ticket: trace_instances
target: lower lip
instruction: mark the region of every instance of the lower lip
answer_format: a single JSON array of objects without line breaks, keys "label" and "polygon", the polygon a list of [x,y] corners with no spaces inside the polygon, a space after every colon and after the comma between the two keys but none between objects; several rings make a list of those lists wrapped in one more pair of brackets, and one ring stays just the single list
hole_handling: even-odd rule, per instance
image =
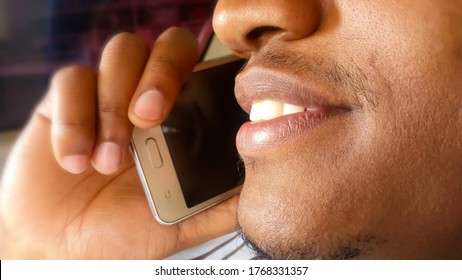
[{"label": "lower lip", "polygon": [[299,135],[314,129],[326,121],[333,113],[328,113],[310,112],[307,111],[283,116],[268,121],[252,122],[244,123],[239,130],[236,137],[236,143],[239,153],[246,154],[272,148],[286,142]]}]

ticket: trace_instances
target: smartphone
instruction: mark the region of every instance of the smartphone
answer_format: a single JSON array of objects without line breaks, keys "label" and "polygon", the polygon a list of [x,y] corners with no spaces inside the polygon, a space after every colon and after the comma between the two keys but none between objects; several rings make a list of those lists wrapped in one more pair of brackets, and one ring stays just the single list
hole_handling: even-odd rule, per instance
[{"label": "smartphone", "polygon": [[248,116],[237,103],[234,96],[234,79],[238,71],[243,67],[244,61],[233,55],[197,64],[191,76],[184,86],[169,116],[161,126],[150,129],[135,128],[132,136],[131,149],[151,210],[158,221],[163,224],[173,224],[191,216],[239,193],[245,176],[244,168],[237,151],[235,143],[235,136],[240,126],[248,120]]}]

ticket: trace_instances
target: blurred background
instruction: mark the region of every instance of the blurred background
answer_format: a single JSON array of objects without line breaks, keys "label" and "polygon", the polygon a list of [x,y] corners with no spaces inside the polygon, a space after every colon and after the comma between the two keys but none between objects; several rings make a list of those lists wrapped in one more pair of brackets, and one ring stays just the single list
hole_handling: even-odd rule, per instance
[{"label": "blurred background", "polygon": [[50,75],[59,68],[71,64],[77,64],[97,67],[100,53],[105,44],[114,34],[125,31],[135,33],[143,37],[151,45],[160,33],[170,26],[179,26],[191,30],[197,37],[203,49],[203,60],[229,53],[212,35],[211,21],[215,0],[32,0],[0,0],[0,179],[6,157],[21,128],[27,121],[35,105],[46,91]]}]

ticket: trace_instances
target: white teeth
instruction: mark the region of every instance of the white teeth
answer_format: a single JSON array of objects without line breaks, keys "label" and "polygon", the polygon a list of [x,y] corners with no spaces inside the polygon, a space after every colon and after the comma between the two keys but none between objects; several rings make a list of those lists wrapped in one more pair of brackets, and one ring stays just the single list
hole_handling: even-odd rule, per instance
[{"label": "white teeth", "polygon": [[260,114],[260,119],[265,120],[269,120],[278,117],[282,115],[283,109],[284,104],[278,101],[264,100],[261,105],[260,110],[259,108]]},{"label": "white teeth", "polygon": [[283,115],[294,114],[292,113],[297,113],[305,111],[305,108],[301,106],[298,106],[290,104],[284,104]]},{"label": "white teeth", "polygon": [[251,121],[257,121],[261,120],[261,108],[262,102],[257,102],[252,105],[250,115],[249,117]]},{"label": "white teeth", "polygon": [[270,120],[281,116],[305,111],[304,107],[284,103],[279,101],[267,100],[262,100],[264,101],[255,102],[252,106],[250,114],[250,120],[256,122],[254,121]]}]

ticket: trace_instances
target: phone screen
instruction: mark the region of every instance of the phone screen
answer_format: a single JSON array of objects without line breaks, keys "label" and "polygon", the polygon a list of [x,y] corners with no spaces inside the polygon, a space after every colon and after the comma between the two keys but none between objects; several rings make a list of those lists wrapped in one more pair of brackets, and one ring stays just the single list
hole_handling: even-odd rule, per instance
[{"label": "phone screen", "polygon": [[185,85],[172,110],[166,121],[161,125],[173,163],[188,208],[190,208],[219,194],[227,191],[242,183],[244,179],[244,168],[238,154],[235,143],[235,136],[240,126],[248,120],[248,116],[237,103],[234,96],[234,77],[243,65],[245,60],[238,60],[225,65],[211,68],[194,73]]}]

